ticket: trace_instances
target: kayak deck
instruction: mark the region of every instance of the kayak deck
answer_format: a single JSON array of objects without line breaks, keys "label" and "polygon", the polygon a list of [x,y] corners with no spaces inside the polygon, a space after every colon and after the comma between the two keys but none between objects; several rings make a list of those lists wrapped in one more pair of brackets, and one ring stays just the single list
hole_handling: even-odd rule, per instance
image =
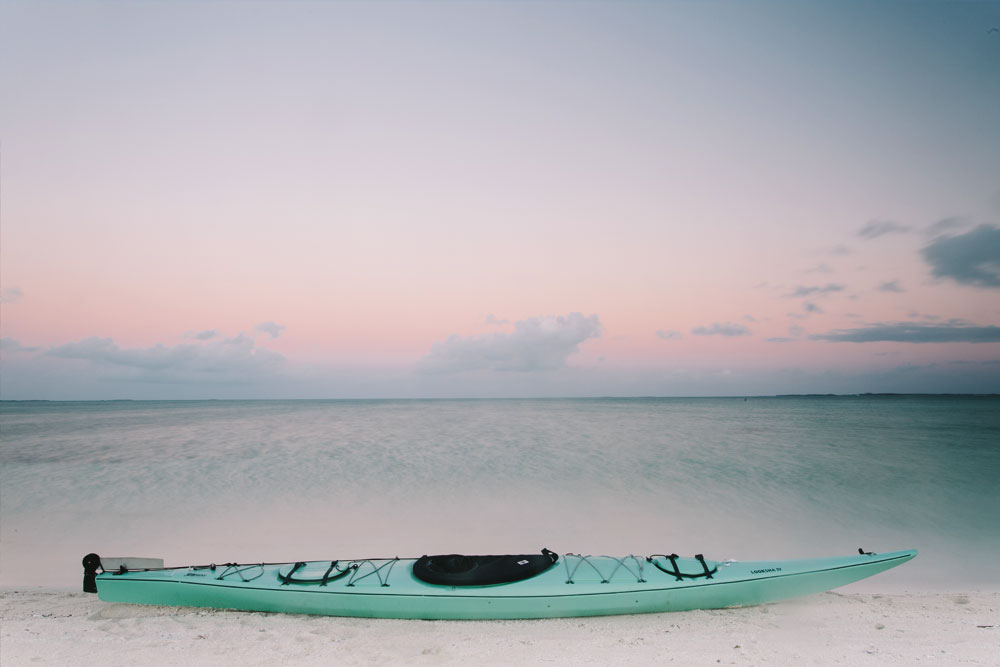
[{"label": "kayak deck", "polygon": [[482,586],[431,585],[413,575],[414,558],[368,559],[277,564],[250,564],[107,572],[96,576],[97,591],[102,601],[344,616],[425,619],[513,619],[645,613],[755,605],[829,590],[871,576],[913,559],[916,550],[805,560],[742,562],[722,562],[673,556],[623,557],[564,555],[546,570],[525,580]]}]

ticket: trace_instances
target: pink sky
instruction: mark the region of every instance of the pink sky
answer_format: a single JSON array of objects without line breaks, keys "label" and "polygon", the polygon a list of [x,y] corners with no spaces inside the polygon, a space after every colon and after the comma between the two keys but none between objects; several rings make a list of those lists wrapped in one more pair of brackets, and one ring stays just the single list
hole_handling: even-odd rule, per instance
[{"label": "pink sky", "polygon": [[712,394],[892,391],[1000,392],[1000,64],[999,9],[991,4],[802,7],[795,3],[693,5],[689,3],[452,3],[56,4],[6,3],[0,36],[3,85],[1,242],[3,398],[129,398]]}]

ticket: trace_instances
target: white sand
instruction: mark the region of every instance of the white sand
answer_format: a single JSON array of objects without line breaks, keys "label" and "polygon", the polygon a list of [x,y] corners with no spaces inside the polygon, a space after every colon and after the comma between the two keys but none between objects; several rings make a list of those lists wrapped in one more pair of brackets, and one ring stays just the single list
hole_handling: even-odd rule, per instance
[{"label": "white sand", "polygon": [[332,665],[434,665],[581,664],[774,665],[1000,665],[1000,592],[882,595],[829,593],[761,607],[648,615],[530,621],[410,621],[337,618],[102,603],[95,595],[39,589],[22,589],[0,592],[0,659],[4,667],[27,665]]}]

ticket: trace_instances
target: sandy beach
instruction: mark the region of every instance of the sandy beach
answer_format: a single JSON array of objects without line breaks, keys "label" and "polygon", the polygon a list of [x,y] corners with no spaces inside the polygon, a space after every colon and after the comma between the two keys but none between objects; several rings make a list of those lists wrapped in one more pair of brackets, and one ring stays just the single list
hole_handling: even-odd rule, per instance
[{"label": "sandy beach", "polygon": [[0,657],[5,667],[23,665],[268,665],[523,664],[834,665],[1000,665],[1000,592],[883,594],[834,592],[757,607],[644,615],[532,621],[406,621],[321,617],[104,603],[91,594],[24,587],[0,592],[2,618]]}]

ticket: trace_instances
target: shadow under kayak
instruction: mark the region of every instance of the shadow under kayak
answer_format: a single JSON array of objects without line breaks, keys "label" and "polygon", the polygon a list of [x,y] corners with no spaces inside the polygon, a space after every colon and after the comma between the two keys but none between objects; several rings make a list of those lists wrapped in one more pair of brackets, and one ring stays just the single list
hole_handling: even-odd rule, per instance
[{"label": "shadow under kayak", "polygon": [[112,602],[359,617],[419,619],[517,619],[645,613],[755,605],[826,591],[879,573],[915,558],[917,550],[816,559],[747,562],[710,560],[666,555],[612,557],[554,553],[544,549],[541,555],[465,556],[456,554],[416,558],[381,558],[290,563],[230,564],[163,568],[157,560],[133,563],[126,559],[103,559],[92,553],[85,558],[85,590],[98,593],[100,600]]}]

